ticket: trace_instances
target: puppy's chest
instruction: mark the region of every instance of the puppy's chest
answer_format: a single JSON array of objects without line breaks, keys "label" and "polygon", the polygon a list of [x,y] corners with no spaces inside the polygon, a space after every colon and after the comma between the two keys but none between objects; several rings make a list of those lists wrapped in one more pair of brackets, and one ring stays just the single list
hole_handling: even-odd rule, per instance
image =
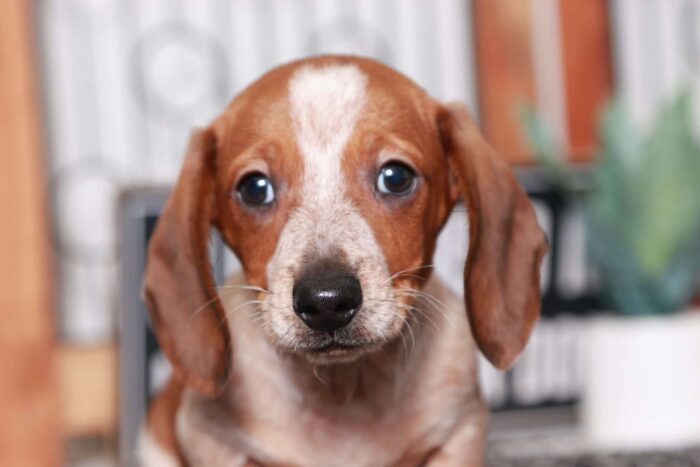
[{"label": "puppy's chest", "polygon": [[401,406],[390,406],[382,411],[373,405],[356,402],[327,407],[323,411],[313,408],[277,405],[269,400],[267,410],[253,414],[246,410],[258,406],[254,401],[247,401],[250,405],[230,413],[215,404],[201,401],[189,401],[182,407],[178,423],[179,436],[186,454],[193,465],[240,465],[251,460],[267,466],[281,466],[328,467],[352,465],[362,467],[418,465],[435,447],[440,446],[454,429],[459,416],[463,413],[463,400],[447,393],[442,398],[436,394],[421,401],[413,400]]}]

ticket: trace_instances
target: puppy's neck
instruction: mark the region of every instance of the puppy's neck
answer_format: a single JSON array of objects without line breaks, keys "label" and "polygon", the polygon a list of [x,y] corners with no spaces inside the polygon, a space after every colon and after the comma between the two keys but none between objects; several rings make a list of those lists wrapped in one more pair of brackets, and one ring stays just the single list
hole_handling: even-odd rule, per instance
[{"label": "puppy's neck", "polygon": [[309,360],[303,356],[294,354],[280,355],[285,364],[290,378],[305,394],[311,394],[318,404],[324,405],[331,403],[335,405],[365,402],[372,403],[377,402],[377,409],[387,410],[386,402],[398,402],[402,396],[402,387],[399,383],[411,366],[415,356],[416,347],[421,343],[415,341],[423,336],[422,324],[416,320],[411,325],[411,331],[405,329],[399,337],[379,348],[375,349],[351,362],[344,362],[320,364]]}]

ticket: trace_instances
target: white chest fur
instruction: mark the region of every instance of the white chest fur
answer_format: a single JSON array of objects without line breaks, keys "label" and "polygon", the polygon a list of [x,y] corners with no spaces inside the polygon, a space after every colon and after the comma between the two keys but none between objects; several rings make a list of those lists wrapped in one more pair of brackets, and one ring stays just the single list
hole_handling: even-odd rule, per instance
[{"label": "white chest fur", "polygon": [[[278,354],[252,325],[247,314],[240,312],[230,319],[234,346],[233,374],[228,392],[218,399],[206,399],[193,391],[186,391],[177,419],[177,434],[185,454],[193,465],[222,466],[244,465],[249,458],[264,464],[327,467],[352,465],[357,466],[393,465],[405,458],[421,455],[442,444],[469,410],[479,408],[476,374],[476,353],[462,305],[433,279],[426,289],[447,306],[442,312],[426,308],[431,320],[414,323],[413,337],[408,331],[402,340],[340,371],[324,367],[313,368],[298,359]],[[241,295],[227,299],[226,308],[231,309],[251,297]]]}]

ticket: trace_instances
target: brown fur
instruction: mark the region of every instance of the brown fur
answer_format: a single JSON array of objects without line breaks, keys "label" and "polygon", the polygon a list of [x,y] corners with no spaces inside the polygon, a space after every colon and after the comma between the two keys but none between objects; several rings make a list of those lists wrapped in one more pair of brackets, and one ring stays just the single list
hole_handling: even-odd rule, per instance
[{"label": "brown fur", "polygon": [[[295,62],[273,70],[241,93],[209,128],[194,134],[182,174],[152,238],[146,275],[146,293],[156,333],[165,352],[175,368],[175,377],[187,385],[178,404],[156,403],[152,410],[169,413],[148,420],[177,420],[169,436],[155,436],[162,447],[171,446],[170,439],[177,439],[184,456],[194,465],[348,465],[480,465],[487,418],[478,393],[473,335],[487,358],[499,368],[506,368],[523,348],[539,312],[539,265],[547,246],[527,197],[502,159],[484,141],[463,106],[438,104],[407,78],[376,62],[362,58],[329,56]],[[367,76],[366,104],[343,150],[342,168],[347,197],[370,227],[391,275],[411,270],[392,279],[393,288],[409,287],[443,297],[439,306],[408,300],[415,310],[397,309],[407,323],[380,348],[367,348],[361,358],[318,365],[298,354],[281,351],[260,326],[244,300],[259,298],[245,291],[217,295],[207,259],[206,236],[210,226],[218,228],[241,262],[247,284],[267,288],[267,268],[287,219],[301,203],[304,162],[295,138],[287,93],[290,77],[302,66],[321,67],[338,64],[353,65]],[[469,210],[469,256],[465,269],[465,297],[469,314],[433,279],[428,268],[439,232],[460,196]],[[238,180],[249,167],[264,167],[279,193],[276,203],[262,210],[249,210],[230,195]],[[415,191],[404,198],[380,200],[373,190],[377,172],[386,157],[410,164],[419,175]]]},{"label": "brown fur", "polygon": [[175,431],[175,417],[181,401],[184,387],[180,379],[175,377],[170,379],[164,387],[153,400],[149,408],[147,420],[147,426],[156,442],[166,451],[170,453],[183,464],[184,462],[178,443]]}]

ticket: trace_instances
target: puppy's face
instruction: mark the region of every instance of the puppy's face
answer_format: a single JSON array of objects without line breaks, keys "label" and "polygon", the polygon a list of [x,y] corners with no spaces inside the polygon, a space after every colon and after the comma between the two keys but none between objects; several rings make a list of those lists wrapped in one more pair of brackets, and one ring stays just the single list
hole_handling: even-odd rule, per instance
[{"label": "puppy's face", "polygon": [[427,277],[436,237],[458,197],[463,198],[469,213],[469,259],[465,267],[465,298],[472,331],[483,353],[498,367],[507,367],[523,348],[539,310],[539,266],[547,246],[527,197],[500,156],[486,142],[462,105],[439,105],[408,79],[380,63],[355,57],[317,57],[276,68],[241,93],[209,128],[194,133],[178,182],[167,202],[151,239],[145,281],[145,292],[154,329],[176,372],[190,385],[209,395],[224,388],[230,371],[231,339],[208,260],[207,243],[210,227],[216,227],[240,259],[249,282],[262,288],[259,322],[272,344],[320,363],[348,362],[395,338],[405,325],[414,293]]},{"label": "puppy's face", "polygon": [[278,347],[307,356],[312,361],[325,363],[352,360],[396,337],[405,324],[414,291],[427,276],[436,236],[456,198],[449,188],[447,160],[443,154],[434,116],[434,103],[421,90],[394,72],[388,87],[384,71],[366,63],[367,71],[357,64],[317,63],[281,70],[252,85],[217,124],[222,137],[219,141],[219,170],[226,174],[227,215],[222,217],[221,227],[242,263],[250,282],[270,291],[261,294],[260,321],[267,337]]}]

